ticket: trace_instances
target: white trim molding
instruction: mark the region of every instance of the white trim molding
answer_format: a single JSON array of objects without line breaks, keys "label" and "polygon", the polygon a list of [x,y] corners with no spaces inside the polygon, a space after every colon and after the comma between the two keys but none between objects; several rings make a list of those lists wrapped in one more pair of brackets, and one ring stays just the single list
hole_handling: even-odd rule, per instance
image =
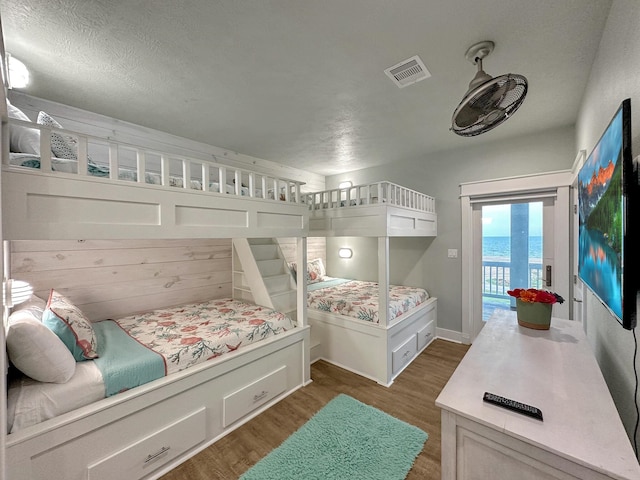
[{"label": "white trim molding", "polygon": [[[460,184],[461,192],[460,197],[466,196],[475,199],[482,197],[496,197],[510,193],[521,192],[533,193],[539,191],[547,191],[563,186],[570,186],[573,180],[574,175],[570,169],[561,171],[538,174],[525,175],[491,180],[485,180],[474,182],[466,182]],[[531,186],[535,183],[535,187]]]},{"label": "white trim molding", "polygon": [[[474,203],[507,202],[511,201],[547,197],[554,197],[559,208],[554,216],[554,229],[555,243],[554,250],[555,266],[554,278],[559,279],[569,279],[570,273],[569,191],[575,175],[570,169],[561,171],[466,183],[460,184],[460,192],[462,235],[461,255],[462,263],[462,331],[460,339],[464,344],[472,343],[477,332],[474,332],[475,316],[482,308],[473,308],[477,298],[474,293],[478,287],[476,262],[482,255],[481,251],[474,251]],[[568,318],[568,314],[558,308],[555,314],[562,318]],[[569,307],[562,304],[563,309]]]}]

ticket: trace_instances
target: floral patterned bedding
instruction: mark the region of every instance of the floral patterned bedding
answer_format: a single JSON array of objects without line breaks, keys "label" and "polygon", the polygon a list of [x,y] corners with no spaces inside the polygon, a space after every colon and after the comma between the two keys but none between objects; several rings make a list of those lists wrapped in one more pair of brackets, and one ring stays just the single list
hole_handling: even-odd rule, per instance
[{"label": "floral patterned bedding", "polygon": [[170,309],[164,309],[118,319],[117,322],[124,331],[140,343],[163,357],[166,365],[166,373],[170,374],[289,330],[295,327],[292,320],[283,314],[272,309],[229,299],[217,299],[204,303],[184,305]]},{"label": "floral patterned bedding", "polygon": [[[140,369],[140,358],[133,359],[136,353],[122,352],[122,348],[116,350],[114,355],[102,336],[97,346],[101,355],[98,359],[78,362],[74,376],[66,383],[49,383],[39,382],[23,375],[13,375],[9,382],[7,407],[8,427],[12,433],[99,400],[105,397],[175,372],[282,333],[295,327],[292,320],[284,315],[271,309],[228,299],[217,299],[204,303],[186,305],[123,318],[116,321],[108,320],[94,323],[95,329],[102,324],[119,324],[111,330],[119,330],[122,335],[147,353],[146,357],[155,356],[160,364],[155,377],[148,377],[149,372]],[[107,375],[96,361],[108,357],[118,357],[118,362]],[[119,378],[104,378],[114,372]]]},{"label": "floral patterned bedding", "polygon": [[[378,311],[379,307],[378,301],[379,283],[344,279],[344,282],[336,282],[337,278],[325,277],[324,282],[317,284],[318,288],[308,292],[307,303],[308,307],[325,312],[343,315],[370,322],[379,323]],[[421,288],[415,287],[390,285],[388,322],[395,319],[428,299],[429,295],[427,291]],[[323,288],[321,283],[327,283],[327,287]]]}]

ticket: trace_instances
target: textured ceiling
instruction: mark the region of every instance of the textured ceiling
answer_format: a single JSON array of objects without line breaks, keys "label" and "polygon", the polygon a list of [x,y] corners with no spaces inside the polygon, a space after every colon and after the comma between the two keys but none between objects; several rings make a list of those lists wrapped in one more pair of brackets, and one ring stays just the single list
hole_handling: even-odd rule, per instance
[{"label": "textured ceiling", "polygon": [[[422,157],[433,152],[487,142],[573,124],[611,3],[607,0],[381,0],[193,0],[121,0],[0,0],[0,11],[6,50],[24,62],[32,73],[32,82],[25,93],[125,120],[242,153],[326,175]],[[484,62],[484,70],[492,76],[518,72],[529,79],[529,93],[522,107],[508,121],[480,137],[461,138],[449,131],[451,116],[477,69],[463,57],[469,45],[485,40],[495,41],[495,50]],[[399,90],[383,70],[416,54],[420,55],[433,77]]]}]

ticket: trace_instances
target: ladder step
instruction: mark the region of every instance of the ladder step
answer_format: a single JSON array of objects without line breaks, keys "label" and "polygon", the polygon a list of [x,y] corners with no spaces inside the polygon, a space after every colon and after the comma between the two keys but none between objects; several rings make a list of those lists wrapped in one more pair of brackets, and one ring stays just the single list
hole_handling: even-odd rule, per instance
[{"label": "ladder step", "polygon": [[266,287],[270,294],[280,293],[291,289],[291,282],[292,280],[291,275],[287,273],[288,274],[276,275],[267,277],[263,277],[264,282]]},{"label": "ladder step", "polygon": [[256,260],[257,265],[260,272],[263,277],[267,277],[286,273],[284,261],[278,258],[279,259]]},{"label": "ladder step", "polygon": [[290,311],[296,308],[296,290],[291,290],[289,291],[280,293],[272,295],[271,298],[275,309],[279,311]]},{"label": "ladder step", "polygon": [[274,244],[261,244],[259,245],[251,245],[250,247],[257,262],[258,261],[263,260],[277,259],[281,258],[278,255],[278,246]]},{"label": "ladder step", "polygon": [[275,244],[273,239],[271,238],[251,238],[247,240],[250,245],[252,245]]}]

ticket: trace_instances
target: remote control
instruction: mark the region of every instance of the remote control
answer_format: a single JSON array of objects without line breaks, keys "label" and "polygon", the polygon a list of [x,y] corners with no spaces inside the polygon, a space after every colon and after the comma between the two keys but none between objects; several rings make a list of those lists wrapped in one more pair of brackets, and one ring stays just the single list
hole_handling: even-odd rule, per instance
[{"label": "remote control", "polygon": [[487,392],[485,392],[483,399],[486,402],[520,413],[534,418],[543,421],[543,418],[541,410],[535,407]]}]

